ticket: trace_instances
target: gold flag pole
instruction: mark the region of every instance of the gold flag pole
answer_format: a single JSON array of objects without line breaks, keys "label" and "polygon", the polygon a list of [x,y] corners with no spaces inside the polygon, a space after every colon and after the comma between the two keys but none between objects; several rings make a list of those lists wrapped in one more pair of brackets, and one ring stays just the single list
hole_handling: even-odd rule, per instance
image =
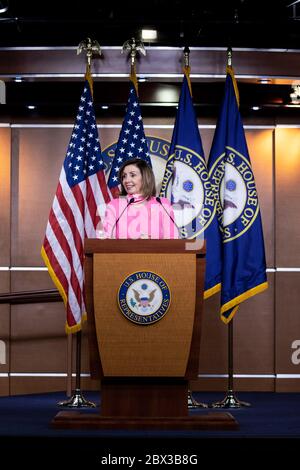
[{"label": "gold flag pole", "polygon": [[[250,403],[238,400],[234,392],[234,387],[233,380],[234,376],[233,357],[233,320],[232,318],[228,325],[228,385],[227,392],[225,397],[222,401],[216,402],[210,405],[210,407],[215,408],[235,408],[248,407],[252,405]],[[227,50],[227,68],[232,69],[232,49],[229,47]]]},{"label": "gold flag pole", "polygon": [[[186,77],[188,81],[188,85],[192,96],[192,92],[190,78],[190,61],[189,63],[190,50],[188,46],[185,46],[183,53],[184,57],[184,65],[183,69]],[[189,387],[188,389],[188,395],[187,399],[188,405],[188,409],[208,408],[208,405],[204,403],[198,402],[195,400]]]},{"label": "gold flag pole", "polygon": [[[97,406],[93,402],[86,400],[82,394],[81,389],[81,346],[82,334],[81,330],[76,333],[76,362],[75,389],[73,394],[68,401],[60,401],[57,406],[72,408],[83,408],[81,407],[89,408]],[[92,92],[91,75],[90,71],[91,69],[91,62],[93,55],[97,54],[101,56],[101,51],[99,43],[95,40],[90,40],[92,39],[88,38],[80,42],[77,49],[77,55],[84,51],[86,52],[86,60],[87,60],[85,77],[90,83]]]}]

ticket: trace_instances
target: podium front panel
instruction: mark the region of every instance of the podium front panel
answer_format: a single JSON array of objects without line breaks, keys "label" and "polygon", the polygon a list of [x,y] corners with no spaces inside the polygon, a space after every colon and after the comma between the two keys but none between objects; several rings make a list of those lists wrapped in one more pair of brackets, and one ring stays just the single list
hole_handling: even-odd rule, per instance
[{"label": "podium front panel", "polygon": [[[187,369],[193,331],[196,297],[196,255],[184,253],[185,254],[117,253],[95,253],[93,266],[94,306],[94,313],[98,345],[103,373],[103,377],[184,377]],[[148,271],[153,272],[164,279],[170,290],[171,298],[169,309],[159,321],[148,325],[137,324],[127,319],[120,310],[118,303],[118,295],[119,289],[125,279],[133,273],[141,271]]]}]

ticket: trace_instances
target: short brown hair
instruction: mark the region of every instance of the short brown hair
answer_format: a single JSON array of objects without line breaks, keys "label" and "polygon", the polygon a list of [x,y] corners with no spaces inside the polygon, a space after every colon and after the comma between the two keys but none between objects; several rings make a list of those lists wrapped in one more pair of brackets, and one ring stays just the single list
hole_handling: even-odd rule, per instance
[{"label": "short brown hair", "polygon": [[134,165],[138,167],[141,173],[142,177],[142,194],[148,199],[156,195],[155,177],[152,169],[146,162],[146,161],[140,158],[133,158],[124,162],[121,167],[119,171],[119,180],[121,184],[122,189],[121,190],[121,195],[126,195],[127,193],[122,183],[122,175],[124,170],[126,166],[130,165]]}]

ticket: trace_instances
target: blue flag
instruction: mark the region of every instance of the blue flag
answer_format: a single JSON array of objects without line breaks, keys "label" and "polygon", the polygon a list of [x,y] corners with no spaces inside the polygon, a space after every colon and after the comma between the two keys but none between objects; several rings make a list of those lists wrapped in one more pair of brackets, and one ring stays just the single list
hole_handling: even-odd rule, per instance
[{"label": "blue flag", "polygon": [[167,162],[161,189],[160,196],[169,198],[173,206],[176,223],[180,230],[181,238],[203,238],[205,232],[206,244],[206,267],[205,290],[211,295],[220,288],[220,255],[221,245],[220,238],[210,236],[219,232],[218,222],[215,216],[215,204],[214,195],[211,188],[195,111],[191,93],[191,87],[187,70],[185,68],[185,74],[182,85],[178,108]]},{"label": "blue flag", "polygon": [[225,88],[225,92],[208,162],[208,167],[212,190],[215,196],[216,204],[216,214],[222,235],[221,308],[221,318],[226,324],[231,320],[241,302],[262,291],[268,287],[266,275],[266,264],[262,226],[257,192],[238,104],[238,91],[232,67],[228,67]]},{"label": "blue flag", "polygon": [[119,186],[120,182],[118,176],[119,169],[124,162],[130,159],[137,158],[144,159],[150,166],[152,166],[146,138],[145,136],[139,101],[136,88],[134,82],[136,81],[131,77],[130,84],[130,88],[128,102],[125,116],[120,133],[108,181],[108,185],[114,197],[117,197],[119,193]]}]

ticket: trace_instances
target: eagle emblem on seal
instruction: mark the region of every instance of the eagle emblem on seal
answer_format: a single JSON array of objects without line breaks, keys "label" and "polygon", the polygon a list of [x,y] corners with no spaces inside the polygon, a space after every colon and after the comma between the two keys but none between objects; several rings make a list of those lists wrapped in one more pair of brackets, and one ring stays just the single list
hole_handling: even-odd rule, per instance
[{"label": "eagle emblem on seal", "polygon": [[150,293],[149,291],[149,297],[143,296],[142,298],[138,291],[134,289],[132,289],[134,293],[134,297],[137,302],[139,307],[143,306],[144,307],[151,307],[151,303],[154,298],[156,290],[157,289],[153,289]]}]

